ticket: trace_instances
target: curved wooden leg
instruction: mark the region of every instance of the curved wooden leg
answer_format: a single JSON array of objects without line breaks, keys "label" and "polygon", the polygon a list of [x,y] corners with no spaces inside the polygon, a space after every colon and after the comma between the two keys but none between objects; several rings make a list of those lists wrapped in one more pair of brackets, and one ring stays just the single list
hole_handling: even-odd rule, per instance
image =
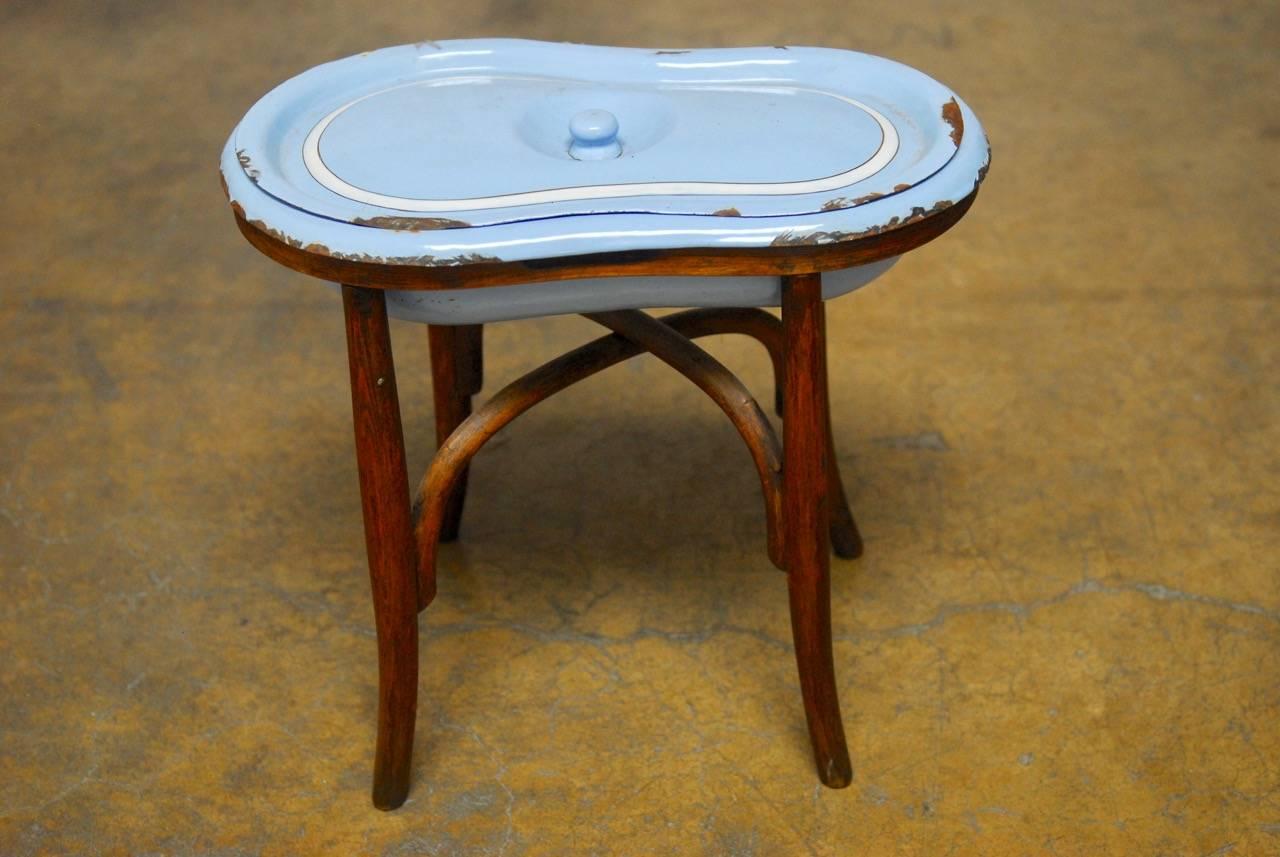
[{"label": "curved wooden leg", "polygon": [[418,662],[417,579],[403,436],[384,295],[381,290],[343,285],[343,290],[356,448],[368,559],[375,611],[379,658],[379,707],[372,796],[375,807],[392,810],[403,803],[408,793],[416,711]]},{"label": "curved wooden leg", "polygon": [[[428,330],[433,383],[436,441],[437,449],[472,412],[472,397],[483,387],[482,350],[482,325],[443,326],[431,325]],[[459,476],[448,502],[439,541],[450,542],[457,539],[466,494],[468,471],[464,469]]]},{"label": "curved wooden leg", "polygon": [[[782,322],[775,316],[760,308],[703,308],[679,313],[680,332],[691,338],[708,335],[733,333],[750,336],[760,342],[767,350],[773,367],[775,383],[775,411],[783,417],[785,374]],[[829,449],[830,509],[830,538],[835,555],[851,560],[862,555],[863,542],[850,508],[840,474],[828,409],[827,428]]]},{"label": "curved wooden leg", "polygon": [[820,274],[806,274],[782,277],[785,347],[783,477],[783,524],[793,637],[806,716],[820,778],[828,787],[841,788],[850,784],[852,774],[839,708],[832,653],[828,545],[828,508],[830,443],[825,360],[824,313]]}]

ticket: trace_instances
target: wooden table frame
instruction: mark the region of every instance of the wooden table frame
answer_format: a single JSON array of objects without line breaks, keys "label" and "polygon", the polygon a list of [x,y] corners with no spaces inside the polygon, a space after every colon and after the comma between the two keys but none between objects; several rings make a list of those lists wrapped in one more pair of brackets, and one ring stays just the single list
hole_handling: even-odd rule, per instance
[{"label": "wooden table frame", "polygon": [[[862,553],[862,541],[847,502],[836,464],[828,404],[825,315],[820,272],[889,258],[932,240],[960,219],[977,191],[959,202],[894,229],[838,242],[761,249],[667,251],[427,268],[338,259],[285,242],[236,213],[241,231],[259,250],[294,269],[342,284],[356,447],[379,655],[379,707],[372,801],[381,810],[400,807],[409,791],[418,684],[418,613],[435,598],[437,544],[457,538],[465,495],[468,463],[485,442],[512,419],[561,389],[634,355],[650,352],[692,380],[725,411],[747,444],[759,474],[765,503],[770,560],[787,574],[792,630],[804,706],[819,778],[833,789],[849,785],[851,767],[840,715],[831,644],[829,549],[850,559]],[[479,325],[429,326],[438,452],[411,502],[384,288],[458,288],[590,277],[651,274],[767,274],[781,277],[782,320],[761,309],[693,309],[657,319],[635,309],[585,314],[611,332],[514,380],[473,413],[472,398],[482,387],[482,329]],[[760,341],[768,350],[775,372],[775,406],[782,416],[783,442],[738,378],[692,341],[702,335],[742,333]]]}]

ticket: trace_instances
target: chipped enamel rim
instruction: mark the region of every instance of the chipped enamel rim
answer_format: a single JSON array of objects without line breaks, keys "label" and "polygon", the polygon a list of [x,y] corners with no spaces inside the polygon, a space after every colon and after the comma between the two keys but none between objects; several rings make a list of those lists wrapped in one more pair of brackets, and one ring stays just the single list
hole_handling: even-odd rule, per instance
[{"label": "chipped enamel rim", "polygon": [[[493,218],[468,214],[466,221],[410,215],[389,217],[395,211],[346,200],[321,186],[308,174],[300,156],[303,139],[316,122],[340,105],[365,93],[349,90],[305,115],[290,146],[297,172],[282,176],[261,167],[279,164],[280,149],[262,146],[266,123],[283,117],[292,124],[298,116],[283,114],[319,77],[337,77],[342,89],[353,60],[342,60],[318,67],[281,85],[259,101],[231,134],[222,153],[221,171],[230,204],[244,221],[286,244],[332,258],[420,267],[451,266],[487,262],[517,262],[640,250],[769,248],[840,243],[883,233],[935,214],[973,194],[987,173],[991,151],[980,119],[959,95],[922,73],[886,59],[827,48],[792,47],[771,49],[710,49],[685,52],[694,66],[740,57],[788,56],[843,68],[849,64],[893,68],[917,95],[942,110],[937,140],[954,154],[935,170],[922,163],[913,168],[915,184],[895,187],[893,167],[860,184],[860,197],[823,200],[829,193],[796,197],[819,202],[805,211],[789,212],[781,206],[763,206],[779,197],[723,197],[726,206],[745,201],[741,212],[714,212],[715,216],[692,216],[679,212],[592,210],[590,201],[543,207],[568,209],[559,216],[522,219],[511,209],[497,209]],[[528,62],[541,61],[550,49],[583,63],[612,59],[620,51],[641,60],[654,51],[504,40],[471,40],[403,46],[362,55],[361,62],[396,65],[409,54],[425,61],[437,56],[514,54]],[[878,97],[865,99],[897,122],[902,113]],[[895,161],[903,160],[906,136]]]},{"label": "chipped enamel rim", "polygon": [[372,92],[348,102],[327,115],[311,129],[303,145],[303,160],[310,175],[321,185],[345,198],[358,202],[406,212],[460,212],[538,204],[642,196],[683,195],[786,195],[821,192],[842,189],[876,175],[891,162],[899,150],[900,140],[896,127],[882,113],[856,99],[819,89],[789,86],[665,86],[660,89],[682,91],[807,93],[833,98],[863,111],[878,124],[882,136],[878,148],[868,159],[846,171],[815,179],[785,182],[653,182],[576,186],[461,199],[433,199],[402,197],[374,192],[346,182],[329,168],[320,152],[320,143],[330,124],[350,108],[370,98],[403,88],[447,86],[465,83],[515,80],[526,81],[545,81],[551,78],[507,75],[487,75],[412,81]]}]

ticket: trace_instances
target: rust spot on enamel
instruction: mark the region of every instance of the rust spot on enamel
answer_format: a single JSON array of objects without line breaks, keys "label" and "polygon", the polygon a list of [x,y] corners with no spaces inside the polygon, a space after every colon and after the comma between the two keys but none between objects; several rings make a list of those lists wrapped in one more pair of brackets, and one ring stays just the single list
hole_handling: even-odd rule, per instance
[{"label": "rust spot on enamel", "polygon": [[954,98],[943,105],[941,111],[942,119],[951,126],[950,136],[956,148],[960,146],[964,131],[962,114],[958,104]]},{"label": "rust spot on enamel", "polygon": [[740,217],[741,213],[737,208],[729,207],[712,212],[714,216],[729,217]]},{"label": "rust spot on enamel", "polygon": [[834,198],[828,201],[821,207],[820,211],[830,211],[856,207],[881,198],[885,195],[878,192],[873,192],[860,197],[851,199],[843,197]]},{"label": "rust spot on enamel", "polygon": [[913,207],[911,213],[905,217],[894,216],[886,223],[857,232],[821,231],[798,235],[792,232],[785,232],[777,236],[770,244],[775,247],[814,246],[853,241],[881,234],[925,219],[953,206],[952,200],[941,200],[928,209],[920,206]]},{"label": "rust spot on enamel", "polygon": [[357,225],[361,226],[411,232],[458,228],[466,228],[471,225],[463,221],[445,218],[393,216],[379,216],[370,218],[355,218],[352,222]]},{"label": "rust spot on enamel", "polygon": [[332,251],[322,245],[309,245],[320,249],[313,251],[339,260],[387,265],[422,267],[447,267],[485,263],[495,263],[503,261],[497,257],[473,253],[453,257],[441,258],[426,254],[418,256],[384,257],[363,253],[347,253]]},{"label": "rust spot on enamel", "polygon": [[893,191],[895,193],[902,192],[911,188],[913,186],[908,183],[901,183],[894,186]]},{"label": "rust spot on enamel", "polygon": [[306,243],[279,230],[258,219],[251,220],[246,217],[243,207],[233,200],[230,205],[240,220],[262,233],[287,246],[312,255],[347,261],[396,266],[437,267],[449,267],[487,263],[499,263],[503,261],[500,257],[471,253],[448,257],[438,257],[428,254],[413,256],[383,257],[365,253],[347,253],[333,250],[326,245],[316,242]]},{"label": "rust spot on enamel", "polygon": [[260,171],[253,167],[250,158],[245,150],[239,149],[236,153],[237,159],[248,178],[256,185],[260,177]]},{"label": "rust spot on enamel", "polygon": [[[280,242],[297,249],[302,249],[303,242],[286,234],[281,231],[271,227],[262,220],[252,220],[248,223],[256,228]],[[242,210],[240,215],[243,216]]]}]

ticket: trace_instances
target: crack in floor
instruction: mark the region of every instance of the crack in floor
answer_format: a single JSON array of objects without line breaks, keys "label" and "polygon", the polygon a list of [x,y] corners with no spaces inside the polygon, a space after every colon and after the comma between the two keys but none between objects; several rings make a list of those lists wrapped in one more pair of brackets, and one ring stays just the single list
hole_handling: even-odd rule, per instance
[{"label": "crack in floor", "polygon": [[[929,620],[904,625],[833,634],[834,641],[853,642],[909,636],[918,637],[942,626],[956,616],[994,612],[1026,618],[1035,612],[1083,595],[1115,595],[1138,594],[1157,601],[1196,604],[1258,617],[1280,624],[1280,612],[1257,605],[1176,589],[1157,583],[1133,582],[1107,583],[1094,579],[1086,579],[1051,597],[1024,602],[985,602],[957,605],[944,605]],[[682,645],[700,645],[719,635],[731,634],[749,637],[774,648],[791,651],[791,643],[777,638],[760,629],[720,623],[695,631],[675,631],[643,627],[625,635],[616,636],[577,630],[570,627],[547,629],[525,623],[494,619],[456,622],[437,625],[426,622],[422,635],[429,640],[488,630],[505,630],[533,637],[545,642],[570,642],[598,646],[631,645],[647,639],[659,639]]]}]

